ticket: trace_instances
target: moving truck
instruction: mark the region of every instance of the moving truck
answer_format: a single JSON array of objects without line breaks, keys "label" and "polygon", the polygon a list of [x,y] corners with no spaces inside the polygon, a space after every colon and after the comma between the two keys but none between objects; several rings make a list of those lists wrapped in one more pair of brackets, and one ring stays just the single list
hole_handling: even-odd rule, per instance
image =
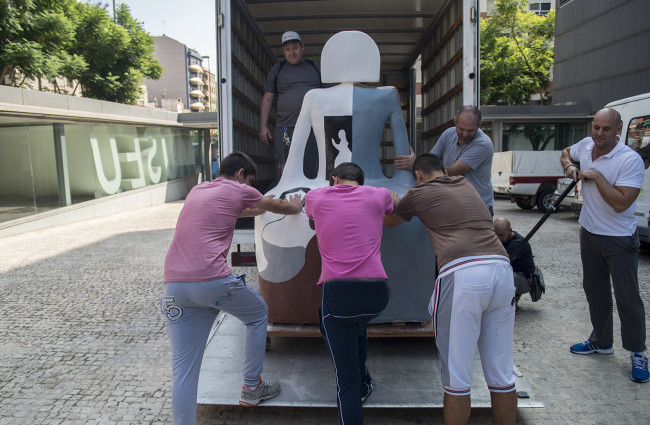
[{"label": "moving truck", "polygon": [[[373,163],[366,168],[366,184],[372,185],[369,171],[379,170],[383,187],[389,187],[397,181],[412,180],[410,173],[393,169],[394,153],[408,154],[408,142],[417,153],[430,150],[444,130],[452,126],[456,110],[465,104],[478,105],[478,9],[476,0],[431,0],[427,1],[397,0],[330,0],[298,2],[246,0],[217,0],[217,81],[219,101],[219,138],[221,159],[235,150],[250,154],[259,167],[254,185],[263,193],[268,193],[269,185],[274,179],[273,146],[262,144],[259,139],[260,108],[267,74],[274,64],[284,59],[281,49],[281,35],[290,29],[299,33],[305,45],[305,58],[321,63],[321,53],[327,41],[343,31],[354,30],[367,34],[379,49],[379,81],[358,80],[371,87],[394,86],[397,92],[380,89],[402,114],[396,120],[392,113],[371,129],[373,144],[378,127],[380,136],[365,158]],[[273,324],[316,324],[320,292],[315,284],[320,270],[320,256],[314,250],[313,230],[298,225],[303,216],[279,220],[266,214],[255,219],[255,245],[261,292],[269,306],[269,321]],[[414,221],[412,226],[420,226],[419,230],[406,224],[397,229],[383,232],[382,250],[386,249],[395,267],[387,266],[389,287],[418,288],[425,296],[405,288],[402,292],[405,301],[395,295],[378,321],[391,323],[406,322],[424,324],[432,320],[426,306],[433,288],[435,256],[421,224]],[[409,249],[418,251],[424,261],[413,267],[398,259],[410,253]],[[305,191],[327,184],[327,178],[310,180],[293,189]],[[292,302],[280,294],[281,289],[298,298],[305,311],[287,308]],[[353,159],[368,136],[349,140]],[[415,279],[397,271],[403,268],[419,278]],[[282,255],[289,251],[294,253],[289,264]],[[289,159],[294,155],[295,132]],[[425,274],[427,286],[418,284]],[[317,307],[313,309],[304,300],[309,300]],[[286,224],[290,228],[276,230]]]},{"label": "moving truck", "polygon": [[[260,107],[267,73],[273,64],[284,59],[281,50],[281,34],[288,30],[298,31],[305,45],[305,58],[320,62],[321,49],[330,37],[342,30],[357,30],[367,33],[379,46],[381,58],[381,76],[379,85],[397,87],[410,142],[416,152],[429,151],[443,130],[453,126],[454,112],[464,104],[478,105],[479,72],[478,57],[478,0],[431,0],[423,1],[401,0],[331,0],[300,2],[270,2],[259,0],[217,0],[217,80],[219,103],[219,155],[221,159],[236,149],[248,154],[258,163],[259,171],[255,184],[263,193],[273,178],[273,145],[263,145],[259,140]],[[380,155],[383,171],[389,178],[393,172],[393,155],[391,131],[386,130],[380,148]],[[421,91],[421,107],[416,103]]]}]

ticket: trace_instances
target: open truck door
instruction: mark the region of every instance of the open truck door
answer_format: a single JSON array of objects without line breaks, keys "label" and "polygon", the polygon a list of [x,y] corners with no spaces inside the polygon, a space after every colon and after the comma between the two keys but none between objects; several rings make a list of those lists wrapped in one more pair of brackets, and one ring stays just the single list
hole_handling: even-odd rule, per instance
[{"label": "open truck door", "polygon": [[[345,30],[359,30],[371,36],[379,47],[381,56],[380,85],[397,87],[411,145],[417,153],[430,150],[442,132],[452,126],[456,110],[463,105],[478,105],[479,93],[479,19],[478,0],[431,0],[419,2],[408,0],[378,0],[371,2],[354,2],[343,0],[332,0],[302,3],[298,8],[294,2],[268,2],[257,0],[217,0],[217,80],[219,103],[219,129],[220,159],[237,149],[249,154],[259,167],[258,186],[263,192],[274,178],[273,163],[273,147],[259,142],[259,114],[266,76],[272,65],[282,59],[280,37],[284,31],[293,30],[301,34],[305,43],[305,58],[320,62],[320,53],[326,41],[337,32]],[[386,131],[380,150],[385,174],[392,175],[392,160],[394,156],[390,131]],[[274,121],[273,112],[270,121]]]}]

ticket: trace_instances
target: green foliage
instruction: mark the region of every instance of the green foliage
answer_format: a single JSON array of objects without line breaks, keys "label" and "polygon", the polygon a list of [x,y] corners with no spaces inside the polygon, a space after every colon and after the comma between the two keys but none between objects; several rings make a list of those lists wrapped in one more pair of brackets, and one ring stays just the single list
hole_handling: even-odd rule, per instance
[{"label": "green foliage", "polygon": [[162,67],[153,55],[153,37],[146,33],[141,23],[133,18],[128,7],[122,3],[116,11],[115,21],[101,4],[82,3],[75,0],[0,0],[0,82],[8,75],[13,85],[22,86],[27,78],[46,78],[52,80],[59,75],[79,82],[84,96],[126,103],[135,103],[140,95],[140,83],[145,78],[159,79],[162,74]]},{"label": "green foliage", "polygon": [[534,151],[540,151],[545,150],[547,146],[555,137],[555,128],[551,127],[546,124],[534,125],[536,124],[526,124],[524,128],[524,135],[530,142]]},{"label": "green foliage", "polygon": [[79,65],[78,58],[72,58],[67,51],[74,39],[74,22],[64,13],[75,0],[48,1],[44,0],[0,0],[0,82],[7,74],[14,85],[22,86],[26,78],[45,78],[52,79],[62,73],[62,68],[75,62]]},{"label": "green foliage", "polygon": [[529,105],[532,95],[539,94],[542,104],[548,104],[552,101],[546,90],[549,86],[550,72],[553,62],[553,47],[555,15],[554,10],[544,16],[539,16],[532,12],[527,12],[528,0],[496,0],[493,16],[481,20],[481,43],[480,47],[481,57],[481,105]]}]

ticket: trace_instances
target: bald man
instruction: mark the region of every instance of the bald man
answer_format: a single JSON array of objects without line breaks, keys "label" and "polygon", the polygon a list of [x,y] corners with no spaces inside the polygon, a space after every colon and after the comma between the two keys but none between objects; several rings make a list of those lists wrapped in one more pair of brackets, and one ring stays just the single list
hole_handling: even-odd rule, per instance
[{"label": "bald man", "polygon": [[[482,117],[480,110],[476,107],[471,105],[465,105],[458,110],[454,120],[455,126],[443,132],[430,152],[442,159],[448,176],[464,175],[477,191],[490,212],[494,216],[494,193],[491,181],[491,173],[494,150],[492,141],[480,128]],[[395,155],[394,164],[396,168],[411,171],[416,156],[411,149],[411,155]]]},{"label": "bald man", "polygon": [[[636,200],[643,182],[644,164],[639,155],[620,141],[621,115],[614,109],[606,108],[597,112],[592,123],[592,135],[563,150],[561,157],[561,163],[568,177],[582,181],[583,204],[580,215],[580,245],[583,275],[583,287],[586,295],[593,330],[586,341],[569,347],[572,353],[579,354],[613,354],[613,305],[611,290],[613,285],[621,327],[622,347],[631,352],[632,368],[630,375],[632,381],[641,383],[649,380],[646,351],[646,331],[644,306],[639,292],[638,275],[639,242],[637,230],[637,220],[634,214]],[[580,161],[580,170],[573,162]]]},{"label": "bald man", "polygon": [[[516,259],[510,261],[513,271],[516,296],[515,312],[519,311],[518,302],[522,294],[530,292],[530,286],[528,280],[533,274],[535,270],[535,265],[533,257],[532,249],[529,243],[527,241],[519,253]],[[513,254],[524,241],[525,237],[512,230],[509,220],[504,217],[497,217],[494,221],[494,229],[497,236],[503,245],[507,252],[510,258]]]}]

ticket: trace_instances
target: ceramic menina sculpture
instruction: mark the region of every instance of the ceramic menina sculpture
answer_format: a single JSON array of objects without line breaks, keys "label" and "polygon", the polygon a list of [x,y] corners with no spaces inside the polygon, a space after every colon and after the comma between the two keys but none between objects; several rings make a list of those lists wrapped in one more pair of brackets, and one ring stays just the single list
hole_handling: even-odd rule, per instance
[{"label": "ceramic menina sculpture", "polygon": [[[397,92],[393,87],[363,87],[354,83],[379,81],[380,56],[377,46],[367,34],[356,31],[343,31],[330,38],[323,49],[321,59],[322,82],[327,83],[341,83],[328,89],[312,89],[305,95],[283,174],[277,186],[268,192],[278,197],[293,193],[305,193],[312,189],[329,185],[330,171],[341,162],[350,161],[359,165],[365,171],[365,185],[387,188],[403,195],[413,186],[414,181],[410,172],[397,169],[393,178],[386,178],[382,173],[379,155],[382,136],[386,122],[391,126],[395,155],[409,155],[408,139]],[[259,273],[261,293],[269,307],[269,323],[317,323],[322,289],[317,284],[321,265],[315,233],[310,227],[305,212],[297,215],[283,216],[268,212],[255,218],[256,255]],[[431,319],[427,307],[434,286],[435,256],[423,226],[418,219],[414,219],[393,229],[383,228],[381,254],[391,293],[388,307],[374,322],[410,321],[423,322]],[[313,129],[318,144],[319,169],[316,179],[305,178],[303,171],[303,157],[308,136]]]}]

